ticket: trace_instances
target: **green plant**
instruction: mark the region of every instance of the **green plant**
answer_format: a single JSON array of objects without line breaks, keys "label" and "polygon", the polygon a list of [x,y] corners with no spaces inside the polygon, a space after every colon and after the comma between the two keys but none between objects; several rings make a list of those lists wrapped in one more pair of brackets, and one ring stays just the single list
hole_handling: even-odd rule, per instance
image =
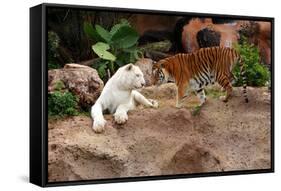
[{"label": "green plant", "polygon": [[58,46],[59,48],[59,44],[60,40],[59,37],[55,32],[49,31],[48,34],[48,69],[55,69],[60,68],[60,66],[57,62],[56,58],[58,57],[57,50]]},{"label": "green plant", "polygon": [[[270,77],[270,73],[268,69],[264,64],[260,63],[260,57],[258,48],[252,44],[248,43],[246,38],[242,37],[241,43],[235,45],[235,48],[240,54],[244,63],[245,74],[247,85],[252,86],[265,86],[269,81]],[[236,80],[234,86],[242,86],[243,84],[242,78],[239,65],[237,63],[234,68],[233,73],[236,78]]]},{"label": "green plant", "polygon": [[92,38],[96,43],[92,46],[92,50],[97,54],[100,59],[93,67],[97,69],[99,74],[102,79],[107,75],[108,78],[120,67],[128,63],[133,63],[142,56],[142,52],[140,50],[137,46],[137,42],[139,38],[138,33],[131,27],[130,23],[126,20],[121,20],[118,24],[114,25],[110,30],[106,30],[106,29],[99,25],[95,25],[94,28],[91,23],[85,22],[84,25],[84,30],[88,37]]},{"label": "green plant", "polygon": [[70,92],[65,92],[55,91],[55,92],[48,94],[48,115],[51,116],[69,116],[78,115],[78,109],[77,111],[78,105],[78,100],[76,96],[75,96]]},{"label": "green plant", "polygon": [[63,81],[60,80],[56,81],[56,82],[54,86],[55,91],[61,91],[64,87],[65,89],[65,83],[64,85]]},{"label": "green plant", "polygon": [[60,64],[59,64],[56,62],[48,61],[48,67],[49,71],[51,69],[56,69],[61,68]]},{"label": "green plant", "polygon": [[193,108],[191,112],[192,116],[196,116],[199,115],[202,108],[202,106],[197,106]]},{"label": "green plant", "polygon": [[224,96],[225,94],[226,93],[220,90],[215,88],[209,88],[207,89],[206,87],[205,92],[207,96],[211,96],[213,98],[219,98],[220,96]]}]

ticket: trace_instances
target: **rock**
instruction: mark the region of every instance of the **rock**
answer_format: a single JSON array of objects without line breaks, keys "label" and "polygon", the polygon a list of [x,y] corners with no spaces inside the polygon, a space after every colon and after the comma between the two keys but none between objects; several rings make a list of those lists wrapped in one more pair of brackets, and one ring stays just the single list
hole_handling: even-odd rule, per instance
[{"label": "rock", "polygon": [[144,77],[146,84],[145,86],[151,86],[152,84],[152,72],[153,60],[151,59],[143,58],[139,60],[134,64],[140,68],[144,75]]},{"label": "rock", "polygon": [[212,23],[215,24],[231,24],[237,22],[233,19],[221,18],[212,18]]},{"label": "rock", "polygon": [[[223,46],[228,47],[232,47],[233,43],[236,43],[239,36],[237,32],[240,26],[241,22],[242,21],[237,21],[229,23],[221,24],[214,24],[212,20],[212,19],[207,18],[203,19],[195,18],[191,20],[183,27],[182,38],[181,37],[182,41],[183,50],[188,53],[193,52],[199,49],[200,45],[197,38],[198,34],[198,32],[204,30],[204,29],[208,29],[212,31],[219,32],[220,34],[220,42],[215,41],[215,45]],[[204,41],[209,43],[209,36],[213,37],[218,36],[212,33],[208,35],[204,35]],[[207,32],[206,30],[204,31]]]},{"label": "rock", "polygon": [[[100,79],[96,70],[90,67],[77,64],[67,64],[61,69],[54,69],[48,71],[48,92],[50,93],[57,90],[63,91],[68,90],[79,98],[79,105],[82,107],[87,108],[93,105],[100,94],[102,90],[104,85],[102,80]],[[58,84],[61,84],[59,88]]]},{"label": "rock", "polygon": [[175,84],[176,83],[166,83],[159,86],[149,86],[151,87],[142,88],[140,91],[140,93],[146,97],[150,97],[160,99],[166,98],[173,99],[176,97],[177,88]]},{"label": "rock", "polygon": [[[242,36],[246,37],[249,41],[250,43],[254,43],[257,44],[257,41],[258,39],[252,37],[258,36],[259,32],[260,32],[260,28],[258,22],[252,21],[251,21],[249,22],[242,23],[240,28],[239,31],[238,30],[240,36]],[[242,39],[240,39],[239,42],[240,44],[242,41]]]},{"label": "rock", "polygon": [[259,49],[260,54],[262,62],[269,65],[271,64],[271,26],[270,22],[263,22],[252,21],[248,22],[243,22],[238,32],[240,36],[245,36],[250,44],[255,44]]},{"label": "rock", "polygon": [[192,173],[213,172],[218,172],[223,171],[223,169],[220,164],[220,160],[211,153],[211,150],[207,150],[203,147],[198,147],[196,143],[194,144],[183,144],[180,148],[174,155],[169,162],[167,166],[165,166],[162,170],[164,175],[165,174],[174,174],[178,173],[179,174]]},{"label": "rock", "polygon": [[228,106],[217,98],[207,95],[207,101],[197,116],[192,115],[191,108],[186,106],[197,97],[191,94],[183,103],[184,107],[180,109],[175,107],[175,84],[170,83],[157,86],[144,87],[141,92],[149,99],[156,99],[159,103],[159,109],[147,108],[140,106],[128,113],[129,119],[124,125],[115,124],[113,115],[104,115],[107,122],[106,131],[102,134],[96,134],[92,129],[92,119],[88,116],[83,115],[63,118],[59,120],[48,119],[48,182],[102,179],[144,176],[155,176],[173,174],[187,174],[209,172],[216,172],[259,169],[270,169],[271,153],[271,122],[270,118],[271,108],[265,98],[271,96],[266,88],[253,88],[248,90],[252,99],[246,106],[241,95],[241,88],[233,88],[233,95]]},{"label": "rock", "polygon": [[177,31],[175,38],[177,39],[181,39],[181,41],[177,40],[178,48],[181,52],[185,52],[189,53],[193,52],[197,50],[201,47],[204,47],[201,42],[206,43],[210,47],[209,37],[217,36],[213,34],[202,35],[203,40],[198,40],[197,36],[201,36],[199,32],[207,28],[220,33],[220,43],[216,42],[215,44],[220,46],[227,47],[233,47],[234,44],[239,42],[240,36],[247,36],[249,43],[253,43],[259,50],[262,62],[271,65],[271,26],[270,22],[254,21],[235,20],[223,19],[210,19],[206,18],[204,19],[194,18],[182,23],[178,26]]},{"label": "rock", "polygon": [[221,34],[218,32],[208,28],[201,29],[203,30],[198,31],[196,38],[200,48],[211,47],[215,46],[219,46],[220,44],[220,42]]},{"label": "rock", "polygon": [[171,56],[171,55],[166,52],[169,52],[171,50],[172,46],[172,44],[170,40],[163,40],[165,41],[154,42],[150,43],[140,46],[140,49],[143,53],[146,58],[149,58],[155,61],[157,61],[164,58]]}]

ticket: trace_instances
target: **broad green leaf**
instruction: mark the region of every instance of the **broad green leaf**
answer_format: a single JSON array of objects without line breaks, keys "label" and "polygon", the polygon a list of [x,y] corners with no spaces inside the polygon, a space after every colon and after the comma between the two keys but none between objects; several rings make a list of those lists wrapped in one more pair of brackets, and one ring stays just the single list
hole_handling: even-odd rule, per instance
[{"label": "broad green leaf", "polygon": [[116,60],[116,64],[120,67],[124,65],[126,65],[124,64],[126,63],[121,60]]},{"label": "broad green leaf", "polygon": [[96,43],[96,44],[92,46],[93,51],[101,58],[105,60],[115,61],[116,59],[116,58],[113,54],[108,51],[106,51],[110,49],[110,46],[108,44],[101,42],[100,42]]},{"label": "broad green leaf", "polygon": [[132,53],[137,50],[138,50],[140,49],[136,46],[133,46],[128,48],[124,48],[121,50],[127,53]]},{"label": "broad green leaf", "polygon": [[95,25],[95,28],[98,34],[103,40],[105,42],[109,43],[111,38],[111,36],[109,32],[101,26],[99,25]]},{"label": "broad green leaf", "polygon": [[85,33],[86,33],[87,36],[96,41],[101,41],[103,40],[99,35],[95,29],[93,28],[92,24],[88,23],[89,22],[84,22],[83,28]]},{"label": "broad green leaf", "polygon": [[130,59],[130,62],[134,62],[143,57],[143,52],[138,47],[134,46],[132,47],[123,49],[123,52],[128,53],[128,55],[133,59]]},{"label": "broad green leaf", "polygon": [[137,42],[138,38],[139,40],[139,36],[138,34],[134,29],[129,26],[122,26],[115,32],[111,39],[112,42],[115,47],[120,48],[128,48],[134,46]]},{"label": "broad green leaf", "polygon": [[130,24],[126,19],[122,19],[120,23],[118,24],[116,24],[111,28],[110,33],[112,37],[121,27],[125,26],[129,26],[130,28]]},{"label": "broad green leaf", "polygon": [[119,67],[120,67],[130,62],[129,61],[130,54],[125,52],[121,52],[117,55],[117,59],[116,62]]},{"label": "broad green leaf", "polygon": [[117,24],[113,26],[110,31],[111,36],[112,36],[124,25],[120,24]]},{"label": "broad green leaf", "polygon": [[121,18],[120,23],[124,25],[131,26],[129,21],[126,19],[122,19]]}]

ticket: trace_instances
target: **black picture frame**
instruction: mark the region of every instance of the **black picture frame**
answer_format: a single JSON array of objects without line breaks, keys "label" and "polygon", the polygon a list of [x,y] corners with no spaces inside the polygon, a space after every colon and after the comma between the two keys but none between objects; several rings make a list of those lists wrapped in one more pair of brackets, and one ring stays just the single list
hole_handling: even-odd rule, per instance
[{"label": "black picture frame", "polygon": [[[178,12],[170,11],[162,11],[135,9],[120,8],[73,5],[55,4],[44,4],[46,3],[30,8],[30,182],[39,186],[45,187],[58,186],[74,185],[91,184],[104,183],[137,181],[158,180],[182,178],[189,178],[215,176],[237,175],[261,173],[270,173],[274,172],[274,88],[274,18],[268,17],[258,17],[235,15],[228,15],[199,13]],[[139,177],[129,177],[112,179],[92,180],[57,182],[48,183],[48,178],[48,129],[47,98],[48,74],[46,50],[47,44],[47,27],[46,29],[47,19],[46,12],[48,8],[65,8],[74,9],[111,11],[137,13],[142,13],[185,16],[212,17],[228,19],[240,19],[271,22],[271,61],[271,116],[271,168],[267,169],[259,170],[230,171],[224,172],[204,173],[188,174]]]}]

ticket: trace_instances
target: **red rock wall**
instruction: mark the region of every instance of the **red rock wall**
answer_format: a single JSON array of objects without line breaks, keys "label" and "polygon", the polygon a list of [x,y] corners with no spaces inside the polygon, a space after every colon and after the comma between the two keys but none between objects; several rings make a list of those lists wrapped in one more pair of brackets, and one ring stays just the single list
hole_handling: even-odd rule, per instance
[{"label": "red rock wall", "polygon": [[[190,21],[186,26],[185,24],[182,34],[182,45],[185,52],[192,52],[198,50],[199,46],[196,38],[197,32],[205,28],[208,28],[221,33],[221,39],[220,46],[231,47],[236,43],[240,37],[238,32],[242,24],[247,24],[249,21],[238,21],[233,23],[221,24],[213,24],[211,19],[201,19],[195,18]],[[259,31],[258,31],[257,35],[249,39],[251,43],[252,41],[259,48],[262,61],[267,64],[271,64],[271,27],[269,22],[257,22],[259,27]]]}]

